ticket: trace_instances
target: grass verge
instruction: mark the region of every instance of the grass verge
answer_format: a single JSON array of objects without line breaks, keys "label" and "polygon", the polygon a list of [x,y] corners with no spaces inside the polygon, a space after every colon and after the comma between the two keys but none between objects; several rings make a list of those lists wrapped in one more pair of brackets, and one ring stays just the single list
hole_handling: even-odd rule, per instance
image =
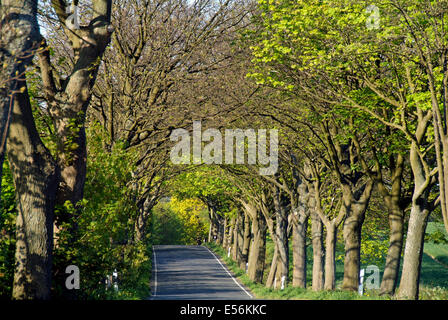
[{"label": "grass verge", "polygon": [[244,270],[240,269],[237,264],[232,259],[228,258],[223,248],[213,243],[207,243],[206,246],[211,250],[225,263],[227,267],[241,283],[249,289],[256,299],[290,300],[387,300],[392,298],[377,295],[374,291],[366,291],[363,296],[353,292],[338,290],[329,291],[325,290],[321,291],[313,291],[309,289],[297,288],[288,286],[283,290],[266,288],[264,284],[255,283],[248,278]]}]

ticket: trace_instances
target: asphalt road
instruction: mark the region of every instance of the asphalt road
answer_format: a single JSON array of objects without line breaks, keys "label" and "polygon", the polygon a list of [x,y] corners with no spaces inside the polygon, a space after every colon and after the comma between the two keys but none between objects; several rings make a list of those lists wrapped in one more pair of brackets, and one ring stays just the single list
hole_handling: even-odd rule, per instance
[{"label": "asphalt road", "polygon": [[203,246],[191,246],[162,245],[153,247],[153,270],[151,286],[151,290],[152,294],[151,299],[162,300],[236,300],[251,299],[252,295],[235,279],[213,253]]}]

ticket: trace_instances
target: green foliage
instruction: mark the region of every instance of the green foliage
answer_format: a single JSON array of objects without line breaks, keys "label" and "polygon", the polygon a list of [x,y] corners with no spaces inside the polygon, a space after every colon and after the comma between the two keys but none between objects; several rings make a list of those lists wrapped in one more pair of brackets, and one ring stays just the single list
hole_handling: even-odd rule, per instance
[{"label": "green foliage", "polygon": [[419,295],[419,299],[422,300],[448,300],[448,289],[437,286],[435,287],[430,287],[422,286],[424,287],[420,288]]},{"label": "green foliage", "polygon": [[171,209],[169,204],[164,203],[160,203],[153,208],[153,219],[151,233],[151,240],[154,245],[163,244],[184,244],[183,241],[184,236],[183,235],[183,224],[179,216]]},{"label": "green foliage", "polygon": [[[105,149],[106,133],[99,125],[94,124],[87,129],[89,154],[84,198],[80,205],[80,213],[69,202],[64,206],[63,211],[76,218],[77,228],[77,241],[73,241],[73,232],[69,224],[62,224],[57,235],[57,245],[55,249],[55,266],[65,262],[76,265],[80,268],[81,280],[81,298],[90,299],[129,299],[149,296],[147,283],[150,266],[150,243],[135,243],[132,238],[137,209],[132,201],[131,191],[127,184],[131,179],[132,166],[128,165],[133,162],[134,154],[124,148],[124,144],[119,142],[115,144],[110,152]],[[115,268],[119,275],[119,291],[107,290],[105,283],[106,277],[112,274]],[[61,294],[63,283],[58,282],[59,287],[55,287],[55,292]]]},{"label": "green foliage", "polygon": [[3,166],[1,193],[0,230],[0,299],[8,299],[12,293],[12,287],[14,272],[15,235],[15,223],[17,214],[15,202],[15,191],[12,176],[7,161],[4,161]]},{"label": "green foliage", "polygon": [[425,235],[425,242],[430,242],[434,244],[448,244],[448,236],[444,227],[442,224],[432,223],[428,225],[426,234]]},{"label": "green foliage", "polygon": [[196,198],[201,200],[206,205],[214,207],[218,214],[225,215],[235,211],[234,202],[234,197],[239,194],[239,190],[237,186],[228,179],[226,179],[221,168],[216,166],[200,166],[191,171],[187,171],[181,174],[172,181],[170,185],[171,192],[179,199],[192,199]]},{"label": "green foliage", "polygon": [[151,234],[151,242],[154,244],[168,244],[195,245],[199,244],[207,237],[208,227],[208,222],[205,217],[204,212],[206,209],[203,204],[197,199],[188,199],[180,200],[175,198],[171,198],[170,202],[162,202],[155,206],[153,210],[153,220]]},{"label": "green foliage", "polygon": [[361,235],[361,264],[366,266],[371,265],[383,266],[386,258],[389,246],[389,227],[386,221],[387,213],[381,212],[375,214],[374,210],[370,209],[366,214],[367,215],[364,223]]}]

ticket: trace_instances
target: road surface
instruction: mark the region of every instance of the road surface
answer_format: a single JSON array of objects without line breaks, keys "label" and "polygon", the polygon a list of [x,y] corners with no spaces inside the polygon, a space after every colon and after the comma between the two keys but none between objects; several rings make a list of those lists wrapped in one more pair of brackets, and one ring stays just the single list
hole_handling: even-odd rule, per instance
[{"label": "road surface", "polygon": [[188,246],[166,245],[153,246],[153,271],[151,285],[152,299],[165,300],[194,300],[198,299],[211,300],[234,300],[251,299],[252,296],[249,291],[240,284],[229,272],[213,253],[207,248],[203,246]]}]

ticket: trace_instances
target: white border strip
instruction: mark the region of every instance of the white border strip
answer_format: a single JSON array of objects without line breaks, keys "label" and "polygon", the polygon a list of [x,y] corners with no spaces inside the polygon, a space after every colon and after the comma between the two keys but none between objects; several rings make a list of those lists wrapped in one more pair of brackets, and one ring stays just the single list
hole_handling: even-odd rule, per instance
[{"label": "white border strip", "polygon": [[227,269],[221,262],[218,258],[208,247],[204,246],[203,247],[205,248],[211,253],[221,266],[231,278],[252,300],[253,298],[253,296],[242,286],[238,282],[230,273]]}]

